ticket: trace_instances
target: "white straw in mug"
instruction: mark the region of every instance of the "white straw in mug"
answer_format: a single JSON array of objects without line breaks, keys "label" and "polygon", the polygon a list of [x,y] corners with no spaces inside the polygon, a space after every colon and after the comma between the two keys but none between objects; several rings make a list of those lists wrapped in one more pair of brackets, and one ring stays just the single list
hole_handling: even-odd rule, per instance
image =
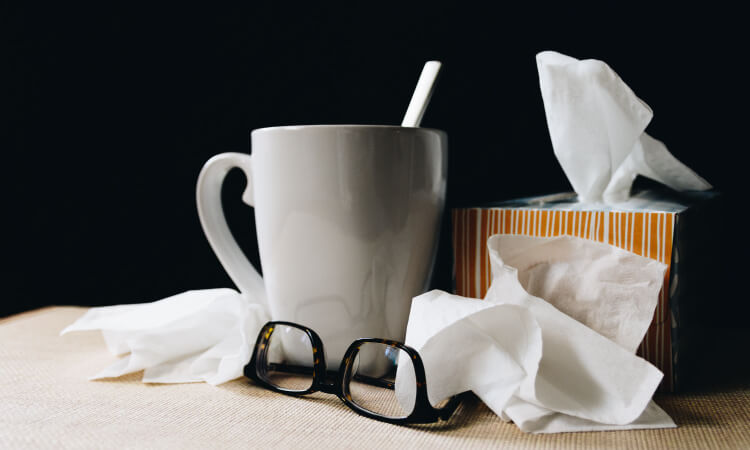
[{"label": "white straw in mug", "polygon": [[440,61],[429,61],[425,63],[402,123],[402,127],[419,127],[423,116],[432,94],[437,76],[441,66]]}]

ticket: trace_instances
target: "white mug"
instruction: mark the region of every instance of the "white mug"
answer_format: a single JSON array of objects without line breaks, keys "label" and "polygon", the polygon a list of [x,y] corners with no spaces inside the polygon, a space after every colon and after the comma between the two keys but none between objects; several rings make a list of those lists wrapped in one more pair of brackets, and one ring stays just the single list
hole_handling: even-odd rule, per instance
[{"label": "white mug", "polygon": [[[263,128],[251,132],[251,154],[225,153],[212,157],[202,169],[197,186],[198,211],[205,234],[220,262],[242,293],[252,301],[266,303],[272,319],[295,322],[313,328],[323,340],[328,368],[337,369],[347,347],[358,337],[375,337],[403,341],[412,298],[427,289],[434,263],[445,200],[447,168],[447,135],[434,129],[367,125],[313,125]],[[264,279],[255,271],[234,240],[225,221],[221,204],[221,186],[228,171],[235,167],[242,169],[247,177],[247,187],[242,197],[245,203],[254,207],[259,249]]]}]

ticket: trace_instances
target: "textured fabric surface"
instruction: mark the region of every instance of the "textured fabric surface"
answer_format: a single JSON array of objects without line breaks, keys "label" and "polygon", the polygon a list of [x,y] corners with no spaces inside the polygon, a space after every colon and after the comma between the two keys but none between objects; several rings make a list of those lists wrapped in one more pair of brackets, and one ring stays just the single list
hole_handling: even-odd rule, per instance
[{"label": "textured fabric surface", "polygon": [[0,320],[0,448],[102,448],[259,448],[446,448],[561,449],[654,448],[665,449],[750,448],[750,388],[691,395],[660,395],[655,400],[677,421],[678,429],[536,435],[524,434],[512,424],[505,424],[475,398],[465,402],[448,422],[437,425],[404,427],[387,424],[361,417],[347,408],[335,396],[320,394],[299,398],[286,396],[255,387],[245,380],[237,380],[215,387],[203,383],[172,385],[142,384],[139,373],[104,382],[86,380],[113,361],[98,333],[90,332],[58,336],[59,331],[82,314],[86,309],[57,306]]}]

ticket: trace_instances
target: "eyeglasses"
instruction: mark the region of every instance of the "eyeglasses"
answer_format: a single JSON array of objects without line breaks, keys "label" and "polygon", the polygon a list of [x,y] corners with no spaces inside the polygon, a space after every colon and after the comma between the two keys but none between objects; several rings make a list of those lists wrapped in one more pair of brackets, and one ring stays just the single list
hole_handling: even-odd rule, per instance
[{"label": "eyeglasses", "polygon": [[[373,338],[356,339],[346,350],[338,372],[327,372],[323,343],[316,332],[309,328],[290,322],[274,321],[266,323],[259,333],[251,359],[244,369],[244,374],[257,383],[276,392],[293,395],[303,395],[320,391],[336,395],[348,406],[359,414],[375,419],[391,423],[429,423],[448,419],[458,406],[459,398],[453,397],[444,401],[437,407],[433,407],[428,400],[424,368],[420,355],[413,348],[395,341]],[[396,389],[397,379],[401,385]]]}]

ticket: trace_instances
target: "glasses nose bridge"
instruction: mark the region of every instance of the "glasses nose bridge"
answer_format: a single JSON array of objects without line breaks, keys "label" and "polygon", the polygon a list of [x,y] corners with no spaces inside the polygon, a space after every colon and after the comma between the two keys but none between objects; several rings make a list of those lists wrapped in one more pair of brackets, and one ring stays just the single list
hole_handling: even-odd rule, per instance
[{"label": "glasses nose bridge", "polygon": [[330,394],[337,395],[341,392],[338,388],[338,384],[336,381],[332,382],[331,382],[324,381],[320,383],[319,388],[320,391],[326,393]]}]

